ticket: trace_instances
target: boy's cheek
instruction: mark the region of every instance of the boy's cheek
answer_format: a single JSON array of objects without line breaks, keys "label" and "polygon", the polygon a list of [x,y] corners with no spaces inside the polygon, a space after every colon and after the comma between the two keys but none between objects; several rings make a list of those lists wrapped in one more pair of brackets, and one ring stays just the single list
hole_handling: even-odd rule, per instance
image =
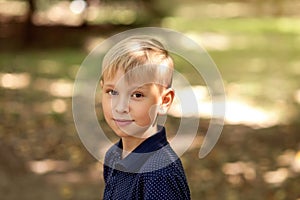
[{"label": "boy's cheek", "polygon": [[108,117],[112,115],[111,113],[112,111],[110,104],[109,104],[104,101],[103,103],[102,101],[102,105],[103,115],[106,117]]}]

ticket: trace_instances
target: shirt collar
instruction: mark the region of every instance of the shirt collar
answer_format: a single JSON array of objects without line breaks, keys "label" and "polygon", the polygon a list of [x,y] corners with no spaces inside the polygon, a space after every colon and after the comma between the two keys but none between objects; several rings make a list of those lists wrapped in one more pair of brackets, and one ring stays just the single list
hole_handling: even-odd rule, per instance
[{"label": "shirt collar", "polygon": [[[151,156],[158,150],[167,145],[168,145],[168,142],[166,136],[165,128],[160,126],[158,127],[159,131],[157,133],[148,138],[144,141],[137,147],[127,156],[123,159],[118,160],[115,164],[115,168],[122,171],[131,172],[136,172],[140,169],[150,156]],[[120,141],[116,144],[119,148],[121,154],[122,152],[122,141],[120,138]]]}]

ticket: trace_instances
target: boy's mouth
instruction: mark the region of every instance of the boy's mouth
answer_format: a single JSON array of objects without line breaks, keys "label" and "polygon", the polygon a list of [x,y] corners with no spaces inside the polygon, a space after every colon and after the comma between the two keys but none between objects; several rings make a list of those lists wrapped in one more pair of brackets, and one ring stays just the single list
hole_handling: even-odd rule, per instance
[{"label": "boy's mouth", "polygon": [[120,119],[113,119],[118,126],[126,126],[132,123],[134,120]]}]

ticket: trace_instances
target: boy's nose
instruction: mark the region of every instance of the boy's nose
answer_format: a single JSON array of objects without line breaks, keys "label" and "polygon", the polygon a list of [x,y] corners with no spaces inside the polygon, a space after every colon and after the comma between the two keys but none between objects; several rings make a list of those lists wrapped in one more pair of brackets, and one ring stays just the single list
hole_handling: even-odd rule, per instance
[{"label": "boy's nose", "polygon": [[116,112],[121,114],[122,113],[128,113],[129,111],[129,99],[124,97],[119,97],[121,98],[115,99],[114,106],[114,108]]}]

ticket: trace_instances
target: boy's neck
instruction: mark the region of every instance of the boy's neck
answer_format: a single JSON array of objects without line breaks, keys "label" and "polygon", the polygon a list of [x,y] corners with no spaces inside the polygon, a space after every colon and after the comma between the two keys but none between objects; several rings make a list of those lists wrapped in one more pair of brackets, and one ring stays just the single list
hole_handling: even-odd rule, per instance
[{"label": "boy's neck", "polygon": [[148,138],[155,134],[158,130],[157,126],[154,126],[149,129],[143,134],[143,137],[136,137],[132,136],[122,137],[122,144],[123,148],[122,155],[122,159],[126,157],[129,154],[144,141]]}]

